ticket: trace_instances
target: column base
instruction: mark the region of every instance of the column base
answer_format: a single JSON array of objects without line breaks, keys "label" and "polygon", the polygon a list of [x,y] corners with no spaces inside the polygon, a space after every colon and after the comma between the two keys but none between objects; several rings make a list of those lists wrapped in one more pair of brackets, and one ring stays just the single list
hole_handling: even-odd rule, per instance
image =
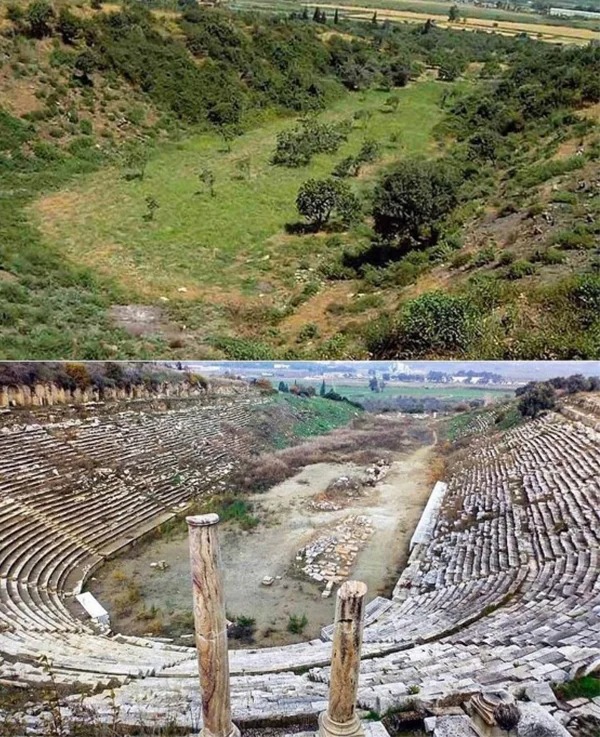
[{"label": "column base", "polygon": [[215,735],[209,730],[203,727],[201,731],[201,737],[241,737],[239,728],[234,724],[232,723],[230,732],[226,736],[220,735]]},{"label": "column base", "polygon": [[331,719],[326,710],[319,715],[318,722],[319,725],[318,732],[319,737],[364,737],[364,729],[356,713],[350,721],[342,723],[337,722]]}]

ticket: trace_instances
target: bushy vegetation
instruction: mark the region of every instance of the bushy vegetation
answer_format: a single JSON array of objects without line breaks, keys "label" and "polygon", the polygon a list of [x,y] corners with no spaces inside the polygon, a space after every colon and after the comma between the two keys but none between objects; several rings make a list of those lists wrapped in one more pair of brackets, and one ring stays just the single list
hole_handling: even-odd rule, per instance
[{"label": "bushy vegetation", "polygon": [[112,362],[90,362],[86,363],[64,362],[9,362],[0,364],[0,386],[33,386],[37,384],[53,384],[62,389],[70,390],[79,389],[95,389],[100,391],[113,387],[129,389],[135,386],[142,386],[155,391],[165,382],[174,383],[186,382],[207,389],[209,384],[203,376],[186,371],[172,370],[150,364],[132,364]]},{"label": "bushy vegetation", "polygon": [[430,292],[406,303],[397,318],[384,318],[372,329],[369,338],[369,347],[372,353],[380,358],[392,358],[400,352],[404,355],[417,357],[429,355],[450,355],[466,351],[473,343],[477,335],[479,314],[476,308],[464,297],[445,294],[441,292]]},{"label": "bushy vegetation", "polygon": [[554,686],[554,690],[558,698],[563,701],[567,701],[572,699],[581,698],[593,699],[600,696],[600,678],[591,675],[579,678]]},{"label": "bushy vegetation", "polygon": [[600,391],[600,379],[596,377],[588,377],[578,374],[567,377],[558,377],[542,382],[530,382],[524,386],[517,389],[515,393],[518,399],[517,407],[522,416],[534,418],[543,412],[555,408],[558,397],[562,394],[570,395],[579,392]]},{"label": "bushy vegetation", "polygon": [[[598,273],[593,264],[600,228],[592,199],[571,191],[556,191],[552,204],[573,211],[572,220],[530,251],[483,242],[462,251],[464,227],[493,203],[499,218],[514,216],[530,189],[586,168],[600,156],[599,145],[592,142],[593,120],[578,118],[575,111],[600,100],[598,47],[564,48],[494,34],[450,32],[428,24],[409,27],[335,19],[335,34],[323,34],[323,13],[272,17],[185,4],[167,18],[151,12],[153,5],[130,0],[119,10],[79,13],[42,0],[32,0],[25,8],[11,8],[1,41],[15,79],[34,79],[39,106],[21,116],[0,108],[0,179],[10,197],[0,197],[0,281],[0,328],[6,357],[140,357],[180,354],[186,339],[166,337],[167,331],[135,338],[115,326],[108,313],[111,305],[133,303],[132,285],[149,271],[141,244],[131,244],[131,263],[122,280],[74,265],[79,260],[64,258],[60,233],[52,247],[42,242],[28,206],[32,199],[107,164],[116,164],[140,201],[127,204],[147,233],[172,233],[165,221],[174,214],[158,190],[141,189],[153,148],[160,140],[180,138],[192,131],[217,131],[228,158],[240,135],[281,115],[298,115],[298,122],[278,126],[267,155],[283,180],[296,169],[301,177],[287,197],[311,227],[284,220],[287,233],[259,232],[266,245],[264,254],[250,253],[245,235],[230,238],[253,274],[240,276],[245,299],[277,262],[276,286],[260,320],[198,299],[175,305],[152,285],[143,294],[161,294],[161,309],[202,342],[207,355],[260,359],[283,353],[291,356],[473,356],[491,358],[593,358],[600,355],[600,323],[595,310]],[[439,129],[437,150],[423,146],[429,158],[404,157],[403,130],[393,128],[404,95],[397,90],[418,77],[425,66],[437,66],[447,117]],[[317,317],[291,336],[279,325],[304,301],[279,292],[294,289],[296,268],[311,257],[311,269],[330,280],[355,279],[361,296],[339,315],[344,326],[332,336]],[[206,150],[200,145],[194,201],[180,204],[210,223],[215,209],[228,210],[232,182],[204,158]],[[373,108],[358,106],[339,120],[317,115],[351,92],[357,100],[377,89],[383,96],[380,105],[390,127],[372,130]],[[401,293],[438,266],[454,268],[441,294]],[[180,251],[165,258],[165,273],[178,266],[184,276],[200,260],[180,232]],[[401,292],[388,318],[366,328],[360,313],[389,307],[388,294]],[[237,179],[253,189],[256,175],[251,155],[236,159]],[[212,258],[222,273],[231,273],[232,255],[211,242]],[[586,140],[586,151],[554,157],[557,147],[567,139]],[[243,209],[249,219],[261,200],[243,192]],[[325,225],[344,234],[337,243],[316,237]],[[92,223],[105,241],[98,250],[113,248],[103,224]],[[271,236],[285,238],[285,248],[266,252]],[[576,257],[579,276],[566,271]],[[471,61],[482,65],[477,82]],[[318,175],[300,170],[316,163]],[[520,304],[525,284],[528,310]],[[544,212],[529,204],[534,219]],[[87,260],[105,265],[100,255]]]}]

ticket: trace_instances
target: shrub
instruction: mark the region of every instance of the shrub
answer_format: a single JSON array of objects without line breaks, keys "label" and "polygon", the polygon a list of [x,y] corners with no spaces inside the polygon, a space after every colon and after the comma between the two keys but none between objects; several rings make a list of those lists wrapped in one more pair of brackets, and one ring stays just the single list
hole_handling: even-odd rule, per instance
[{"label": "shrub", "polygon": [[256,627],[256,620],[251,617],[242,615],[234,618],[234,624],[229,629],[228,633],[229,637],[236,639],[249,644],[254,641],[254,635]]},{"label": "shrub", "polygon": [[65,366],[65,373],[70,377],[77,388],[84,389],[90,386],[92,382],[87,366],[82,363],[67,363]]},{"label": "shrub", "polygon": [[375,141],[371,139],[366,139],[361,146],[356,158],[358,162],[365,163],[371,163],[377,160],[380,154],[380,145]]},{"label": "shrub", "polygon": [[345,178],[350,176],[354,177],[359,175],[360,170],[360,163],[355,156],[348,156],[338,162],[332,171],[332,176],[341,178]]},{"label": "shrub", "polygon": [[318,326],[314,323],[306,323],[301,329],[298,334],[297,338],[297,342],[301,343],[306,341],[311,340],[319,336],[319,331]]},{"label": "shrub", "polygon": [[389,321],[386,317],[367,335],[367,343],[374,358],[392,358],[398,356],[420,356],[435,353],[459,353],[465,351],[472,343],[477,335],[477,324],[480,317],[479,312],[467,298],[437,291],[424,294],[405,305],[396,321]]},{"label": "shrub", "polygon": [[472,253],[465,251],[460,251],[455,253],[451,260],[450,264],[450,268],[455,269],[461,268],[465,266],[471,262],[472,258]]},{"label": "shrub", "polygon": [[582,698],[593,699],[600,696],[600,678],[594,675],[590,675],[560,684],[553,688],[558,698],[565,701],[577,698]]},{"label": "shrub", "polygon": [[61,8],[58,18],[57,27],[62,39],[65,44],[72,44],[75,40],[80,30],[80,24],[76,16],[75,16],[66,8]]},{"label": "shrub", "polygon": [[563,263],[566,259],[565,254],[558,249],[550,247],[542,251],[537,250],[532,257],[532,261],[537,261],[545,265],[555,265]]},{"label": "shrub", "polygon": [[498,262],[501,266],[509,266],[515,261],[516,257],[515,253],[511,251],[505,250],[501,253]]},{"label": "shrub", "polygon": [[596,245],[596,240],[590,229],[583,224],[579,224],[574,229],[560,232],[554,235],[552,239],[553,243],[567,250],[582,250],[592,248]]},{"label": "shrub", "polygon": [[302,616],[294,615],[290,615],[288,620],[287,629],[289,633],[296,634],[301,634],[304,629],[308,623],[307,617],[303,614]]},{"label": "shrub", "polygon": [[495,250],[493,246],[489,246],[482,249],[475,254],[473,261],[473,265],[477,267],[483,266],[493,262],[495,259]]},{"label": "shrub", "polygon": [[54,11],[50,3],[45,0],[33,0],[27,8],[25,17],[28,25],[28,33],[34,38],[41,39],[52,34],[52,24],[55,18]]},{"label": "shrub", "polygon": [[576,278],[572,284],[568,292],[568,298],[572,305],[580,312],[582,321],[585,327],[590,327],[600,314],[600,276],[594,275],[585,275]]},{"label": "shrub", "polygon": [[519,259],[512,263],[509,267],[506,275],[509,280],[517,280],[526,276],[534,274],[536,269],[535,265],[526,259]]}]

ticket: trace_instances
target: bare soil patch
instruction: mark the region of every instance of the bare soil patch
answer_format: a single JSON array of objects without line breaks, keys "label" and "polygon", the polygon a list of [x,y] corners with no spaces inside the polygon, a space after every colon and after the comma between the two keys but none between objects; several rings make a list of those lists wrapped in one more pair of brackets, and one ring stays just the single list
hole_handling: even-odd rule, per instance
[{"label": "bare soil patch", "polygon": [[[299,641],[319,636],[321,628],[333,620],[335,596],[324,598],[322,594],[326,582],[318,583],[301,573],[302,564],[296,560],[297,553],[317,537],[327,533],[354,514],[367,518],[374,531],[358,551],[347,576],[365,581],[369,588],[368,600],[389,592],[406,561],[409,541],[428,498],[431,486],[431,470],[435,457],[433,445],[425,445],[391,453],[391,466],[383,481],[364,487],[359,495],[347,495],[335,509],[323,509],[311,503],[322,498],[330,484],[341,476],[365,475],[367,466],[351,462],[327,462],[312,464],[264,492],[245,496],[261,523],[254,530],[244,532],[231,523],[221,525],[220,534],[224,572],[226,605],[229,618],[250,617],[256,621],[255,645],[267,646]],[[187,535],[179,533],[149,542],[121,559],[108,564],[102,571],[101,580],[92,583],[92,589],[110,613],[115,630],[142,634],[149,633],[157,621],[167,621],[172,614],[191,623],[191,592]],[[133,581],[139,589],[148,616],[144,620],[126,615],[117,615],[113,604],[123,593],[123,581]],[[306,616],[308,623],[300,635],[289,634],[287,627],[291,615]],[[274,580],[268,587],[261,583],[266,576]],[[165,570],[150,564],[165,561]]]}]

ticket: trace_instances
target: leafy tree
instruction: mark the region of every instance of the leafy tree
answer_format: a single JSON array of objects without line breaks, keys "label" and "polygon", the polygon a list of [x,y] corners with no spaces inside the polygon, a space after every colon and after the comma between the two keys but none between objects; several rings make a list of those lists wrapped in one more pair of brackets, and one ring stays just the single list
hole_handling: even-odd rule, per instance
[{"label": "leafy tree", "polygon": [[334,25],[338,25],[339,23],[339,12],[337,7],[336,7],[334,12],[334,16],[333,21]]},{"label": "leafy tree", "polygon": [[458,6],[454,5],[449,8],[448,18],[450,22],[454,22],[458,20],[459,18],[459,11]]},{"label": "leafy tree", "polygon": [[355,221],[360,213],[360,203],[355,195],[351,191],[347,184],[339,180],[331,178],[323,180],[309,179],[301,186],[297,196],[296,205],[299,213],[315,226],[317,230],[323,227],[336,211],[344,225]]},{"label": "leafy tree", "polygon": [[227,152],[231,152],[231,144],[237,135],[237,131],[234,126],[229,125],[225,124],[218,126],[219,133],[221,136],[225,145]]},{"label": "leafy tree", "polygon": [[377,12],[376,10],[373,14],[371,21],[371,24],[376,26],[378,25],[377,16]]},{"label": "leafy tree", "polygon": [[517,407],[522,416],[535,418],[543,411],[554,408],[556,401],[556,394],[555,390],[549,382],[531,382],[521,394]]},{"label": "leafy tree", "polygon": [[57,27],[62,39],[65,44],[72,44],[78,36],[80,29],[80,24],[78,20],[67,8],[63,7],[60,11],[58,18]]},{"label": "leafy tree", "polygon": [[326,388],[326,384],[324,379],[323,378],[319,393],[321,397],[324,397],[325,396],[327,391]]},{"label": "leafy tree", "polygon": [[321,18],[320,12],[320,8],[316,5],[315,7],[312,20],[315,22],[319,23]]},{"label": "leafy tree", "polygon": [[385,175],[375,188],[373,200],[374,227],[377,233],[386,239],[407,238],[420,239],[425,228],[431,229],[439,220],[450,212],[457,205],[458,179],[454,170],[447,164],[442,161],[433,162],[416,160],[407,160],[390,173]]},{"label": "leafy tree", "polygon": [[88,86],[92,84],[92,76],[91,76],[97,67],[97,61],[96,57],[92,51],[86,49],[79,54],[77,56],[74,62],[74,67],[73,76],[82,84]]},{"label": "leafy tree", "polygon": [[38,39],[51,35],[52,31],[52,24],[55,18],[54,11],[50,3],[45,0],[34,0],[28,5],[25,16],[28,26],[29,35]]},{"label": "leafy tree", "polygon": [[341,144],[347,139],[349,131],[349,125],[343,122],[335,124],[329,123],[320,123],[313,119],[306,119],[298,126],[280,132],[277,137],[276,149],[272,159],[272,163],[285,166],[296,167],[307,165],[310,161],[313,155],[320,153],[335,153]]},{"label": "leafy tree", "polygon": [[124,178],[129,181],[136,179],[143,180],[145,175],[146,168],[149,160],[149,152],[146,146],[139,143],[133,142],[125,151],[124,157],[125,173]]},{"label": "leafy tree", "polygon": [[284,381],[280,381],[278,387],[279,392],[286,393],[290,392],[289,391],[289,387]]}]

